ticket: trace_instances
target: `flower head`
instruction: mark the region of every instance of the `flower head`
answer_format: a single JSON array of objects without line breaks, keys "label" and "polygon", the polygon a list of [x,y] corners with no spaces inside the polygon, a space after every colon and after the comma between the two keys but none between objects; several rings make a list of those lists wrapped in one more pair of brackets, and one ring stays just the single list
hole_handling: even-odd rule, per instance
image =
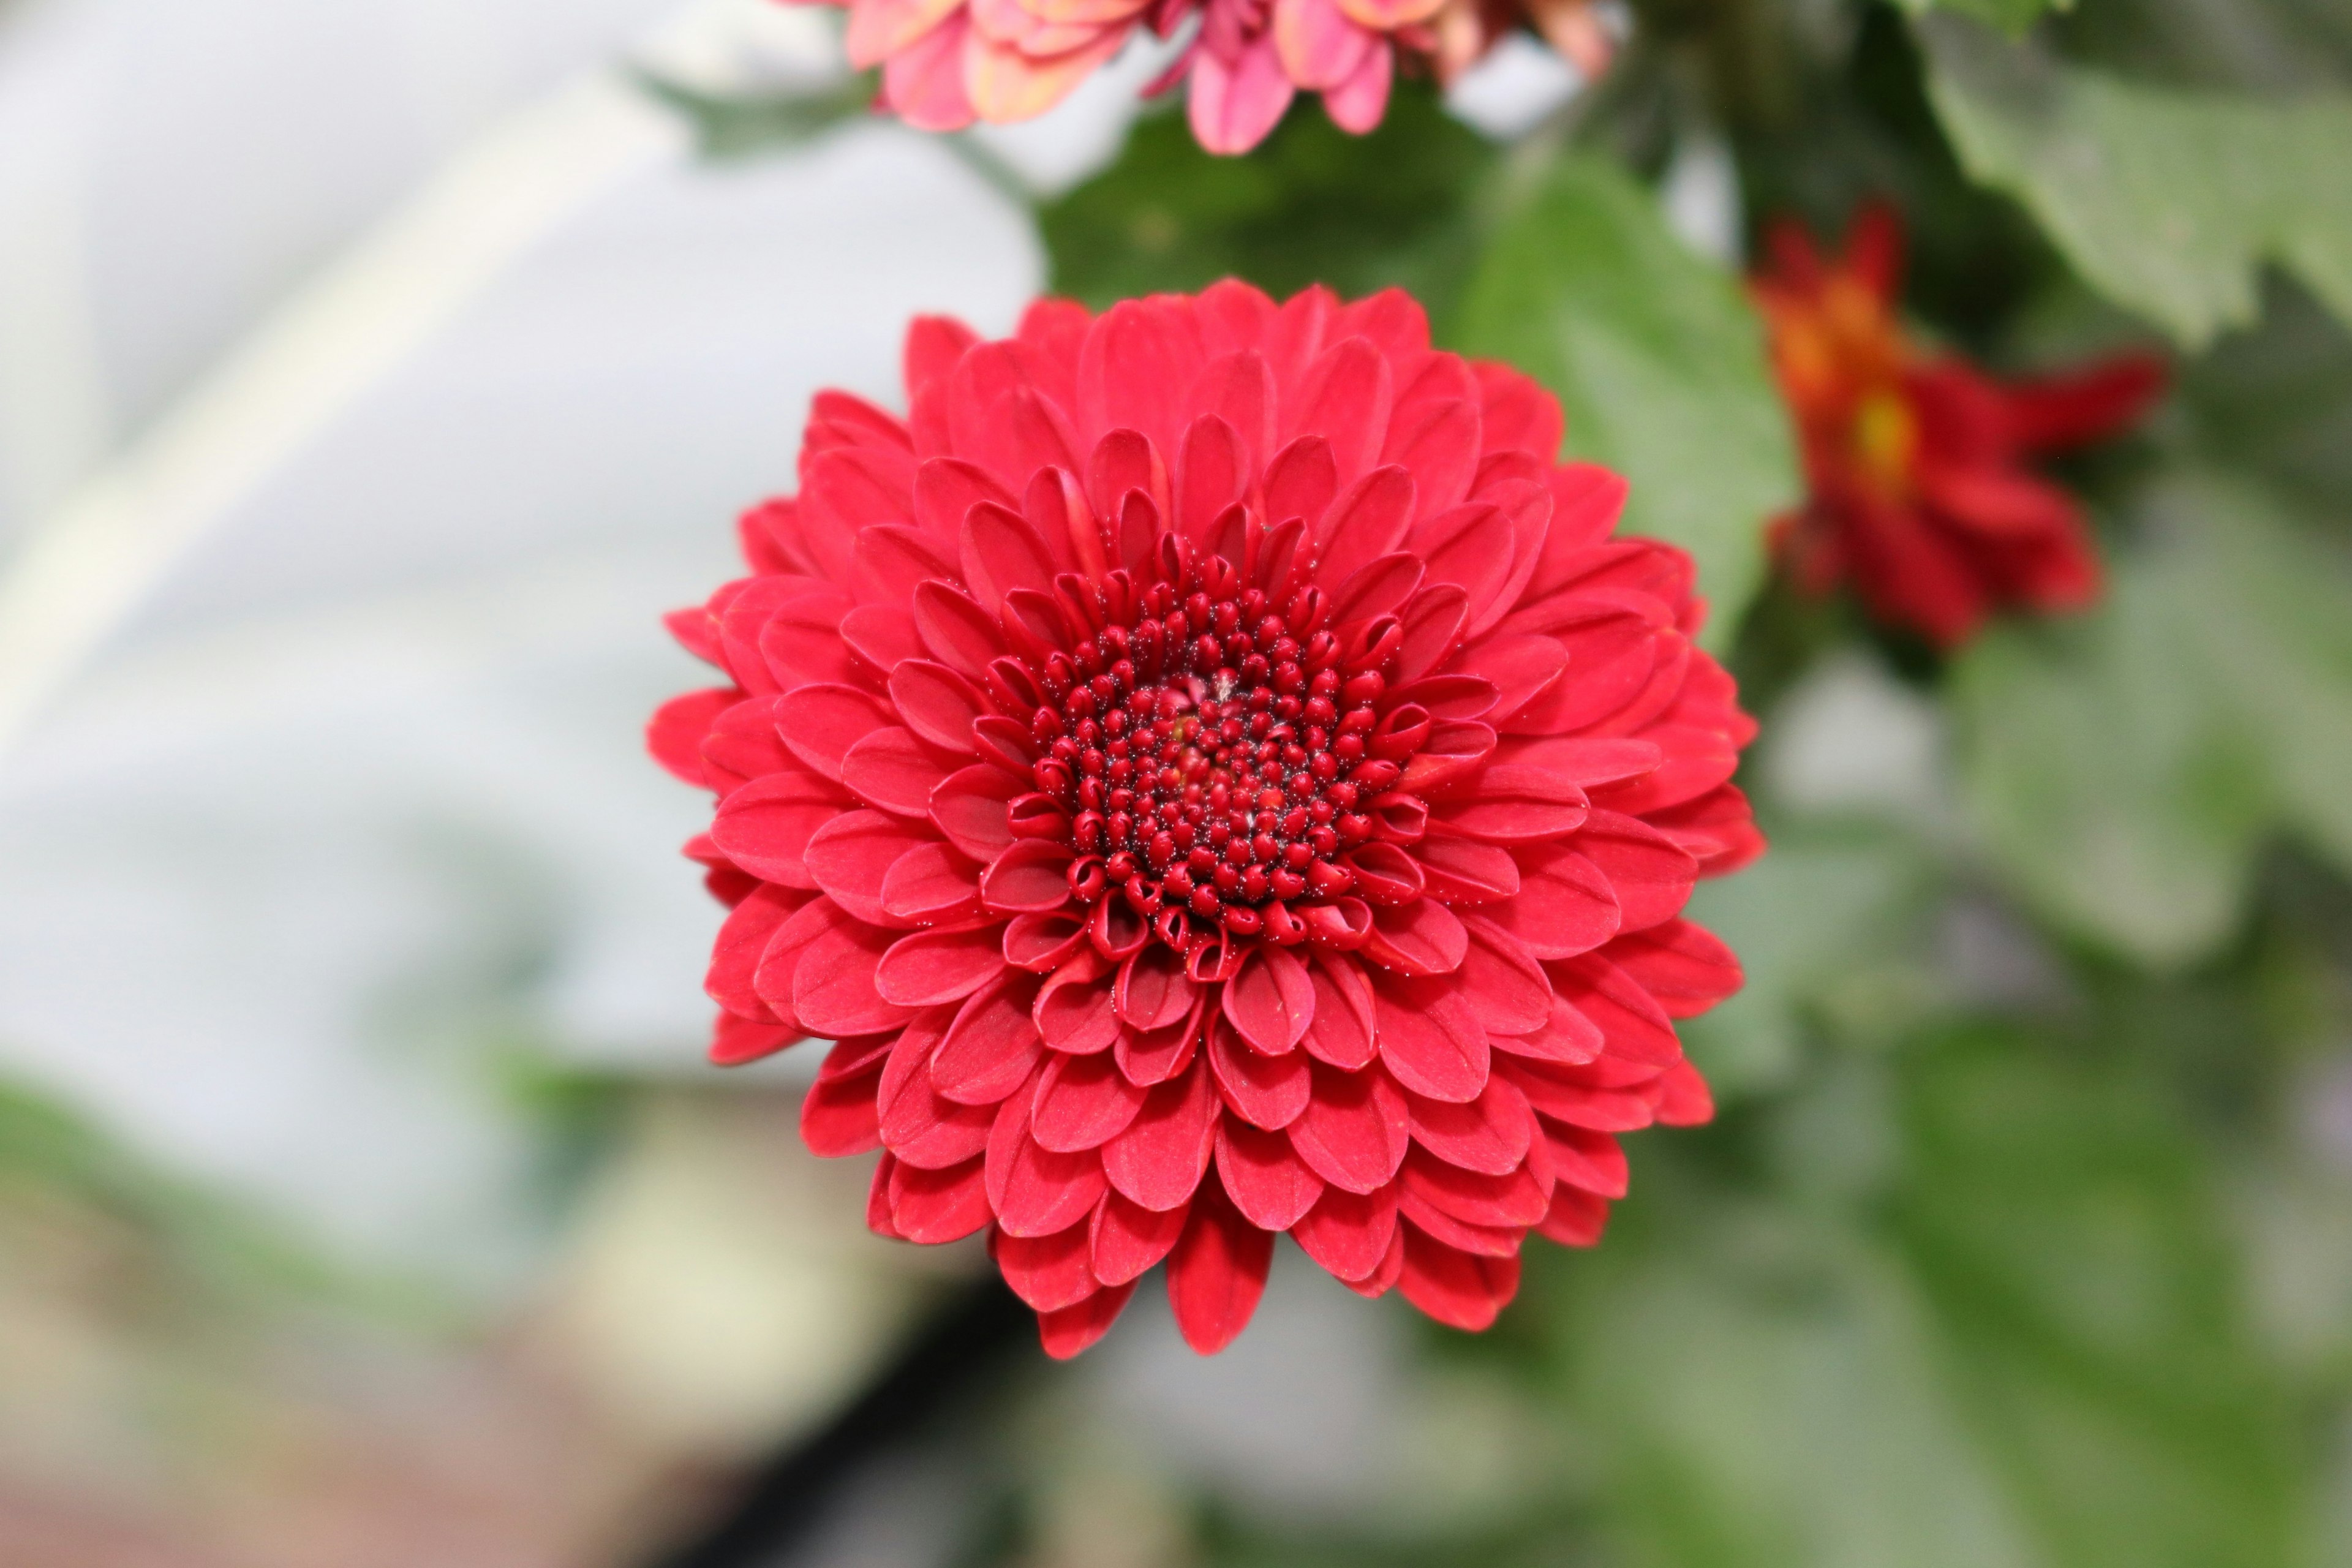
[{"label": "flower head", "polygon": [[988,1231],[994,1258],[1059,1355],[1090,1344],[1163,1258],[1178,1321],[1196,1349],[1219,1349],[1250,1317],[1277,1232],[1367,1296],[1393,1288],[1446,1323],[1482,1328],[1513,1292],[1527,1232],[1590,1245],[1626,1178],[1616,1133],[1706,1118],[1710,1102],[1672,1026],[1738,987],[1734,955],[1679,913],[1696,879],[1738,868],[1762,847],[1731,773],[1752,730],[1722,668],[1691,642],[1704,611],[1681,551],[1612,533],[1625,487],[1603,468],[1554,462],[1562,427],[1555,400],[1516,371],[1433,351],[1421,308],[1395,290],[1347,306],[1318,288],[1285,303],[1234,282],[1087,312],[1045,301],[1001,342],[940,318],[918,320],[906,343],[907,419],[835,391],[814,400],[796,496],[754,508],[740,527],[751,572],[671,624],[727,682],[667,703],[649,731],[656,758],[719,797],[712,829],[688,847],[729,904],[709,973],[719,1062],[746,1061],[810,1035],[835,1039],[802,1120],[820,1153],[881,1150],[868,1215],[876,1230],[928,1243]]},{"label": "flower head", "polygon": [[1166,38],[1197,18],[1198,27],[1166,80],[1189,79],[1189,119],[1200,143],[1213,153],[1239,153],[1265,139],[1300,91],[1319,92],[1334,122],[1359,134],[1378,124],[1385,110],[1400,50],[1431,54],[1437,47],[1429,24],[1443,0],[830,0],[849,8],[848,57],[858,68],[883,68],[882,100],[908,122],[933,131],[1026,120],[1052,107],[1142,30]]},{"label": "flower head", "polygon": [[2000,384],[1961,359],[1927,351],[1905,331],[1896,312],[1902,234],[1891,211],[1874,205],[1856,216],[1843,257],[1825,258],[1798,226],[1783,224],[1769,234],[1771,263],[1751,284],[1769,328],[1774,368],[1801,434],[1810,490],[1804,507],[1775,523],[1774,543],[1800,586],[1817,595],[1849,578],[1876,616],[1948,648],[1967,641],[1996,608],[2013,604],[2050,612],[2081,606],[2097,596],[2101,565],[2082,510],[2067,493],[2027,468],[2028,458],[2095,442],[2130,425],[2163,389],[2162,363],[2142,353],[2118,356],[2070,375]]}]

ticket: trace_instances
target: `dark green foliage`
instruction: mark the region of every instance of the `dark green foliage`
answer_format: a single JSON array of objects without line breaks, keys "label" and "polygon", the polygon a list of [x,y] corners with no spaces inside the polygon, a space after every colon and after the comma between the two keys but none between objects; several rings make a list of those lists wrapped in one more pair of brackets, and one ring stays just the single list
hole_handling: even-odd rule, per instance
[{"label": "dark green foliage", "polygon": [[1198,148],[1181,113],[1158,111],[1139,121],[1121,157],[1110,169],[1040,210],[1039,220],[1052,259],[1051,288],[1096,306],[1153,291],[1191,291],[1226,276],[1241,277],[1282,298],[1318,280],[1352,298],[1394,284],[1409,289],[1439,314],[1455,294],[1477,245],[1474,213],[1496,154],[1486,142],[1444,113],[1425,83],[1401,83],[1381,127],[1361,138],[1340,132],[1312,102],[1301,102],[1261,148],[1243,160],[1213,157]]}]

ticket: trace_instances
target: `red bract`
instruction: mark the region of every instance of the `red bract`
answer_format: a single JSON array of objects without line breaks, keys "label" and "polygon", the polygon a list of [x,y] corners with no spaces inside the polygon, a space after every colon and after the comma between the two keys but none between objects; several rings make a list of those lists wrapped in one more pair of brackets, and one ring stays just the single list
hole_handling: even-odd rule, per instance
[{"label": "red bract", "polygon": [[1347,307],[1318,288],[1284,304],[1233,282],[1087,312],[1041,302],[1007,342],[926,318],[908,336],[906,421],[840,392],[815,399],[795,497],[754,508],[740,527],[751,571],[671,624],[730,683],[667,704],[650,729],[656,756],[719,798],[712,829],[688,847],[729,904],[708,982],[720,1011],[713,1059],[740,1063],[811,1035],[837,1039],[804,1106],[803,1132],[824,1155],[880,1149],[868,1219],[883,1234],[940,1243],[979,1232],[1061,1356],[1100,1336],[1147,1269],[1164,1259],[1178,1322],[1197,1350],[1221,1349],[1253,1312],[1277,1232],[1367,1296],[1395,1287],[1445,1323],[1483,1328],[1514,1291],[1526,1233],[1591,1245],[1626,1178],[1616,1133],[1710,1114],[1672,1025],[1737,989],[1734,955],[1679,913],[1696,878],[1738,868],[1762,847],[1731,773],[1752,730],[1723,670],[1690,641],[1704,610],[1681,551],[1612,534],[1624,485],[1595,466],[1554,464],[1562,427],[1553,398],[1511,369],[1432,351],[1421,308],[1394,290]]},{"label": "red bract", "polygon": [[2077,608],[2095,599],[2102,582],[2098,557],[2081,509],[2065,491],[2030,472],[2027,459],[2098,441],[2132,423],[2164,388],[2163,364],[2147,354],[2120,355],[2071,374],[2003,384],[1956,356],[1928,353],[1909,338],[1896,314],[1902,234],[1891,211],[1873,205],[1856,216],[1843,257],[1825,259],[1800,227],[1783,223],[1769,233],[1771,265],[1753,280],[1753,293],[1769,325],[1775,370],[1800,431],[1811,492],[1803,508],[1774,523],[1774,545],[1799,586],[1818,595],[1850,579],[1875,616],[1948,649],[1968,640],[1997,607],[2016,605],[2049,612]]}]

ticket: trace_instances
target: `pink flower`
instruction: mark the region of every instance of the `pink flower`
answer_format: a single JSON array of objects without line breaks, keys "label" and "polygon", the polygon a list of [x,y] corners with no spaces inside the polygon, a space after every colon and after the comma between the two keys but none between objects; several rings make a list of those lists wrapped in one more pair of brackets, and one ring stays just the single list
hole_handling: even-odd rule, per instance
[{"label": "pink flower", "polygon": [[815,399],[795,499],[768,501],[742,520],[750,572],[671,625],[726,680],[662,708],[649,743],[671,772],[716,794],[712,829],[688,847],[729,904],[707,984],[720,1007],[713,1058],[743,1062],[813,1035],[835,1039],[802,1120],[819,1153],[881,1150],[867,1217],[882,1234],[938,1243],[981,1232],[1058,1356],[1092,1343],[1163,1258],[1179,1326],[1197,1350],[1221,1349],[1253,1312],[1277,1233],[1366,1296],[1395,1289],[1443,1322],[1481,1329],[1513,1294],[1527,1234],[1590,1246],[1626,1181],[1618,1133],[1711,1113],[1673,1026],[1739,985],[1738,960],[1681,911],[1696,878],[1735,870],[1763,847],[1731,773],[1753,730],[1725,672],[1691,641],[1703,615],[1686,555],[1657,542],[1612,537],[1625,486],[1601,468],[1556,462],[1562,424],[1555,400],[1514,370],[1433,350],[1421,307],[1394,290],[1347,306],[1318,289],[1285,303],[1234,282],[1087,312],[1042,302],[1003,342],[927,318],[908,337],[906,420],[838,392]]},{"label": "pink flower", "polygon": [[1197,16],[1199,29],[1169,79],[1190,78],[1190,121],[1202,146],[1216,153],[1242,153],[1257,144],[1276,126],[1298,90],[1320,92],[1333,121],[1359,134],[1377,125],[1384,113],[1400,47],[1425,52],[1433,41],[1426,26],[1443,0],[835,0],[851,10],[846,47],[855,66],[883,68],[883,101],[911,124],[935,130],[1026,120],[1052,107],[1143,27],[1165,38]]}]

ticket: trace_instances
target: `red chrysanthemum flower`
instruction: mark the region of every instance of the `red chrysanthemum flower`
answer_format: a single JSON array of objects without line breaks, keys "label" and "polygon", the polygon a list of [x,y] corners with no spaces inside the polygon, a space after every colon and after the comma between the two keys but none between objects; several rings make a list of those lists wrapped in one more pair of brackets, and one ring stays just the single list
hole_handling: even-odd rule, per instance
[{"label": "red chrysanthemum flower", "polygon": [[719,798],[711,831],[688,847],[730,904],[707,984],[720,1006],[713,1058],[740,1063],[810,1035],[837,1039],[804,1105],[804,1135],[825,1155],[881,1149],[868,1217],[880,1233],[938,1243],[981,1232],[1057,1355],[1090,1344],[1161,1258],[1181,1331],[1203,1352],[1225,1344],[1253,1312],[1277,1232],[1367,1296],[1392,1287],[1444,1322],[1482,1328],[1514,1291],[1526,1232],[1590,1245],[1626,1178],[1616,1133],[1710,1114],[1672,1026],[1738,987],[1734,955],[1679,914],[1696,878],[1736,868],[1762,847],[1732,772],[1751,730],[1725,672],[1690,641],[1704,611],[1681,551],[1612,534],[1624,485],[1601,468],[1554,463],[1562,426],[1555,400],[1511,369],[1433,351],[1421,308],[1396,291],[1345,307],[1319,288],[1284,304],[1229,283],[1108,311],[1041,302],[1003,342],[929,318],[908,333],[906,421],[837,391],[816,398],[793,498],[762,504],[740,526],[751,571],[672,625],[730,683],[667,704],[650,729],[655,755]]},{"label": "red chrysanthemum flower", "polygon": [[2147,354],[2125,354],[2066,375],[2002,385],[1960,358],[1927,352],[1906,332],[1895,312],[1903,239],[1893,212],[1874,204],[1855,216],[1843,258],[1825,259],[1800,226],[1781,223],[1769,234],[1771,264],[1751,285],[1769,328],[1774,368],[1801,434],[1810,492],[1803,508],[1774,523],[1773,544],[1799,587],[1818,595],[1850,578],[1874,616],[1949,649],[1969,639],[1994,609],[2013,604],[2048,612],[2080,607],[2096,597],[2102,581],[2099,559],[2081,509],[2065,491],[2028,470],[2027,458],[2095,442],[2132,423],[2164,388],[2163,363]]}]

